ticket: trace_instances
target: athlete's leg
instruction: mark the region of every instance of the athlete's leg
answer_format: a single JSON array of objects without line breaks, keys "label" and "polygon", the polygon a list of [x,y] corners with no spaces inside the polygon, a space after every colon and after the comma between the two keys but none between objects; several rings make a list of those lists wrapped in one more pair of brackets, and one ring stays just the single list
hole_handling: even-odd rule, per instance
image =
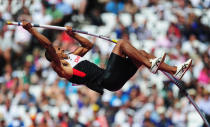
[{"label": "athlete's leg", "polygon": [[[120,50],[120,49],[119,45],[116,45],[111,54],[108,61],[107,66],[103,75],[103,77],[102,86],[106,89],[112,91],[116,91],[122,88],[127,81],[136,73],[138,69],[141,65],[138,61],[138,65],[129,58],[126,58],[126,55],[123,54]],[[120,79],[122,80],[117,80]]]},{"label": "athlete's leg", "polygon": [[[192,60],[190,59],[188,60],[182,64],[177,66],[170,66],[164,63],[161,64],[159,68],[161,70],[166,71],[173,75],[174,75],[175,78],[180,80],[183,76],[187,70],[188,70],[192,63]],[[149,54],[143,50],[140,50],[139,52],[149,59],[154,59],[155,57],[154,55],[150,54]]]},{"label": "athlete's leg", "polygon": [[[117,44],[113,50],[113,52],[119,55],[123,56],[127,56],[133,60],[136,62],[134,63],[138,62],[137,66],[139,63],[140,65],[143,64],[150,69],[151,65],[150,59],[155,58],[153,55],[149,54],[142,50],[139,51],[134,47],[127,41],[123,40],[119,40]],[[174,74],[176,71],[176,67],[174,66],[170,66],[166,64],[161,64],[160,67],[160,69],[169,73]]]},{"label": "athlete's leg", "polygon": [[[167,64],[165,64],[164,62],[160,65],[159,69],[165,71],[167,71],[171,74],[175,74],[177,69],[177,67],[175,66],[170,66]],[[148,53],[143,50],[139,50],[139,52],[149,59],[152,59],[157,58],[153,55]]]},{"label": "athlete's leg", "polygon": [[[149,68],[151,67],[151,64],[147,57],[145,57],[145,55],[140,52],[135,48],[134,47],[129,45],[127,48],[127,50],[131,50],[127,52],[124,52],[124,48],[121,47],[127,46],[123,43],[128,43],[130,42],[125,42],[121,40],[120,41],[119,40],[112,51],[114,53],[122,57],[126,57],[127,56],[131,58],[137,66],[138,67],[142,65],[143,64]],[[133,53],[133,50],[137,50],[135,51]]]}]

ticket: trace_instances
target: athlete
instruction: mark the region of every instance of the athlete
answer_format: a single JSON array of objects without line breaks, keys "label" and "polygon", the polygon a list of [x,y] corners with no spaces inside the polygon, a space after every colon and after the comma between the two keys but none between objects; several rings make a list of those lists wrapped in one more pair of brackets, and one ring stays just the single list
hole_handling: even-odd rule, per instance
[{"label": "athlete", "polygon": [[113,50],[110,56],[106,69],[103,69],[82,57],[94,46],[92,42],[76,33],[72,32],[72,28],[70,26],[66,26],[67,30],[66,29],[67,34],[79,42],[82,45],[79,47],[72,53],[64,51],[64,50],[57,46],[53,46],[51,42],[44,36],[38,32],[32,26],[29,22],[23,21],[23,28],[25,29],[38,39],[40,43],[46,50],[45,55],[47,59],[51,64],[52,68],[56,71],[59,76],[66,79],[71,82],[77,84],[81,84],[85,85],[89,88],[103,95],[103,88],[112,91],[116,91],[122,88],[125,83],[135,74],[140,66],[144,65],[154,73],[155,73],[159,70],[165,71],[173,75],[176,79],[181,79],[185,73],[189,68],[191,66],[192,60],[190,59],[181,65],[177,66],[170,66],[164,63],[164,61],[166,54],[164,53],[161,57],[157,58],[151,54],[149,54],[143,50],[138,50],[131,45],[128,41],[123,40],[119,40]]}]

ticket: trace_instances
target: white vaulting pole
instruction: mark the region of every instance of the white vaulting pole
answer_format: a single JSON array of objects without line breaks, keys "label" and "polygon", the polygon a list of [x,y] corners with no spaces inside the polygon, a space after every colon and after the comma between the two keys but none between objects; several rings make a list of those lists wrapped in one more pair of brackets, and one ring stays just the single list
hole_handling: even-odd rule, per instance
[{"label": "white vaulting pole", "polygon": [[[181,93],[182,93],[187,97],[189,101],[194,107],[200,116],[203,120],[206,126],[206,127],[210,127],[209,124],[204,115],[201,111],[197,105],[191,97],[187,92],[185,88],[184,89],[184,84],[180,81],[173,77],[174,76],[166,72],[162,71],[163,74],[167,76],[169,80],[170,80],[179,88]],[[111,39],[108,37],[101,35],[94,34],[86,32],[86,31],[77,30],[73,29],[72,31],[78,33],[84,34],[96,37],[112,42],[116,44],[117,42],[117,40]],[[31,24],[33,27],[37,27],[49,29],[62,30],[64,31],[67,30],[66,27],[55,26],[49,25],[32,24]],[[22,26],[22,23],[20,22],[7,22],[7,25],[13,25]]]},{"label": "white vaulting pole", "polygon": [[[31,23],[32,27],[38,27],[48,29],[61,30],[63,31],[68,30],[64,27],[50,25],[45,25],[35,24]],[[22,26],[22,22],[13,22],[9,21],[5,24],[9,25],[13,25]]]},{"label": "white vaulting pole", "polygon": [[[106,40],[114,43],[117,43],[117,40],[111,39],[108,37],[102,35],[98,35],[90,33],[89,32],[80,30],[72,29],[73,32],[84,34],[92,36]],[[51,25],[47,25],[35,24],[31,23],[32,27],[36,27],[48,29],[60,30],[64,31],[67,30],[66,27],[55,26]],[[9,21],[5,23],[8,25],[13,25],[22,26],[22,22],[13,22]]]}]

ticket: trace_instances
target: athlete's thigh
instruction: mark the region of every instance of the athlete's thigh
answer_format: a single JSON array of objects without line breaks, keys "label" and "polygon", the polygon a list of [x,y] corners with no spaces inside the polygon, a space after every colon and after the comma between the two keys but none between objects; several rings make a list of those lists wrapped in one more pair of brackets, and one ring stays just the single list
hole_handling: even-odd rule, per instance
[{"label": "athlete's thigh", "polygon": [[114,53],[112,53],[108,62],[108,64],[106,69],[104,75],[103,87],[109,90],[114,91],[118,90],[134,75],[138,69],[133,63],[130,59],[122,57]]},{"label": "athlete's thigh", "polygon": [[122,57],[126,57],[125,53],[124,55],[121,49],[121,46],[122,42],[121,41],[117,41],[119,42],[117,43],[112,51],[112,53],[116,54]]},{"label": "athlete's thigh", "polygon": [[[120,44],[118,45],[116,45],[112,51],[112,53],[116,54],[117,55],[125,58],[126,56],[126,55],[122,53],[120,46]],[[142,64],[137,61],[133,59],[130,61],[134,62],[132,63],[135,64],[137,68],[141,67]]]}]

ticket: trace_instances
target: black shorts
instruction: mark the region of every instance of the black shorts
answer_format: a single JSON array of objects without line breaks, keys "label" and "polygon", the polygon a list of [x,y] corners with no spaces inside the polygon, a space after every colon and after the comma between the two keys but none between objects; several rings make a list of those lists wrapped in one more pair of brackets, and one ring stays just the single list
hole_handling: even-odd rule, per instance
[{"label": "black shorts", "polygon": [[102,87],[111,91],[116,91],[122,88],[125,83],[137,72],[138,68],[131,60],[132,59],[122,57],[114,53],[111,53],[108,63],[107,67],[104,73],[102,83],[101,82]]}]

